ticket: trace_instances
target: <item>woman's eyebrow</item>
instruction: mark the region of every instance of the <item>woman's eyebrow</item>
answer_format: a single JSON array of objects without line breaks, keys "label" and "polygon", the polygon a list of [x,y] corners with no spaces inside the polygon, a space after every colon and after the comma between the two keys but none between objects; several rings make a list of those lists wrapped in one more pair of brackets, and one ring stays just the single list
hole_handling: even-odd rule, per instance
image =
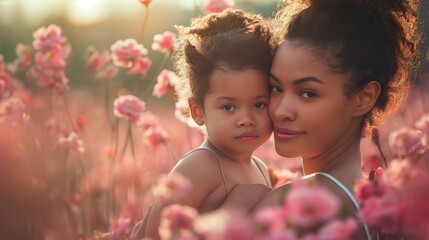
[{"label": "woman's eyebrow", "polygon": [[[309,76],[311,77],[306,77],[295,80],[294,80],[292,84],[294,85],[298,85],[302,84],[306,82],[315,82],[320,84],[324,84],[324,82],[319,79],[315,77],[313,77]],[[275,81],[276,82],[280,83],[281,82],[279,78],[274,75],[275,74],[270,73],[269,75],[271,79]]]}]

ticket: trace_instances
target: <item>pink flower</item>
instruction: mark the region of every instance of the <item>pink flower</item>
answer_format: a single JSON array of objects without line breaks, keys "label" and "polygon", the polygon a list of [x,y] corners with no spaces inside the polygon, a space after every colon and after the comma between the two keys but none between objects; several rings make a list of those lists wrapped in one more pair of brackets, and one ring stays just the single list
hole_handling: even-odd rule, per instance
[{"label": "pink flower", "polygon": [[73,150],[77,152],[82,153],[85,151],[83,144],[83,142],[78,136],[75,132],[71,132],[67,135],[64,135],[59,138],[58,141],[59,145],[60,145],[67,149]]},{"label": "pink flower", "polygon": [[389,135],[389,145],[392,152],[397,155],[402,157],[409,154],[416,152],[422,148],[422,133],[413,129],[406,127],[402,127]]},{"label": "pink flower", "polygon": [[165,31],[164,33],[160,34],[156,34],[153,39],[152,49],[155,51],[165,52],[170,53],[170,52],[175,51],[174,50],[176,46],[175,41],[176,39],[174,34],[173,33],[169,31]]},{"label": "pink flower", "polygon": [[351,239],[352,234],[357,230],[358,225],[355,219],[352,218],[348,218],[343,221],[337,219],[329,222],[320,229],[317,235],[317,239],[336,240],[346,240]]},{"label": "pink flower", "polygon": [[205,214],[198,217],[194,223],[194,227],[195,231],[203,236],[203,239],[223,239],[227,240],[244,239],[252,239],[254,234],[254,226],[249,220],[242,212],[222,209]]},{"label": "pink flower", "polygon": [[397,233],[400,229],[400,219],[403,214],[401,206],[397,195],[392,192],[389,192],[380,197],[373,197],[366,200],[360,211],[362,221],[373,227],[377,227],[381,228],[381,231],[385,233]]},{"label": "pink flower", "polygon": [[180,240],[181,235],[191,235],[192,226],[194,222],[198,215],[197,210],[191,207],[175,204],[173,204],[164,208],[161,214],[161,218],[159,230],[160,235],[162,239],[177,239],[178,236]]},{"label": "pink flower", "polygon": [[255,223],[259,225],[261,229],[265,229],[269,232],[276,232],[284,228],[285,222],[285,218],[284,209],[281,207],[265,207],[260,210],[255,214],[254,219]]},{"label": "pink flower", "polygon": [[355,184],[354,186],[355,196],[359,201],[363,201],[369,198],[382,196],[384,193],[383,189],[381,189],[380,185],[375,182],[362,179],[359,179]]},{"label": "pink flower", "polygon": [[110,226],[111,232],[112,233],[114,237],[118,237],[122,235],[127,233],[127,229],[130,227],[131,219],[129,218],[125,218],[121,217],[112,222]]},{"label": "pink flower", "polygon": [[131,122],[136,123],[139,119],[142,113],[145,109],[145,104],[143,101],[136,97],[131,95],[125,95],[117,98],[114,102],[114,114],[116,117],[123,118],[129,118]]},{"label": "pink flower", "polygon": [[338,212],[340,205],[339,199],[325,188],[321,186],[311,186],[303,182],[295,181],[285,200],[285,210],[287,214],[287,218],[298,226],[306,227],[333,218]]},{"label": "pink flower", "polygon": [[230,8],[234,6],[235,4],[234,0],[205,0],[203,4],[203,12],[206,14],[212,13],[219,12],[227,8]]},{"label": "pink flower", "polygon": [[111,46],[112,58],[114,64],[120,67],[129,68],[133,66],[137,60],[138,60],[147,55],[147,50],[143,45],[136,43],[138,42],[134,39],[128,39],[124,40],[119,40],[117,41]]},{"label": "pink flower", "polygon": [[158,126],[160,123],[160,121],[158,117],[153,113],[149,111],[147,111],[144,116],[140,118],[138,123],[136,124],[140,127],[145,131],[146,130],[150,128]]},{"label": "pink flower", "polygon": [[166,203],[180,199],[187,195],[192,187],[192,183],[186,178],[182,175],[178,173],[173,174],[165,178],[160,178],[161,185],[159,186],[155,195],[155,197],[161,204]]},{"label": "pink flower", "polygon": [[0,101],[8,98],[11,97],[14,91],[14,87],[12,82],[13,80],[11,75],[5,71],[1,70],[0,71]]},{"label": "pink flower", "polygon": [[116,66],[112,64],[109,64],[103,68],[95,74],[95,79],[105,81],[107,81],[113,78],[117,75],[119,71],[117,67]]},{"label": "pink flower", "polygon": [[57,70],[50,68],[44,68],[37,65],[33,65],[35,66],[31,67],[28,73],[28,77],[35,80],[37,85],[42,88],[56,89],[60,92],[62,92],[68,89],[68,79],[65,75],[64,71],[62,70]]},{"label": "pink flower", "polygon": [[143,135],[144,143],[145,143],[153,148],[157,148],[161,143],[163,143],[167,142],[169,137],[167,132],[165,130],[158,126],[159,127],[153,127],[146,130]]},{"label": "pink flower", "polygon": [[130,74],[137,74],[146,75],[152,64],[152,61],[148,58],[147,57],[140,59],[136,59],[133,66],[127,73]]},{"label": "pink flower", "polygon": [[415,123],[415,127],[421,131],[422,131],[423,135],[423,140],[422,142],[425,147],[428,147],[429,145],[429,113],[426,113]]},{"label": "pink flower", "polygon": [[59,48],[55,49],[53,49],[48,51],[42,52],[37,52],[34,57],[35,63],[42,68],[51,68],[60,70],[64,68],[66,65],[66,60],[67,56],[63,54],[65,53]]},{"label": "pink flower", "polygon": [[102,52],[101,53],[94,49],[89,49],[88,51],[88,55],[86,61],[86,65],[90,70],[94,72],[98,72],[102,70],[110,61],[110,55],[108,51],[106,50],[105,50]]},{"label": "pink flower", "polygon": [[15,61],[7,65],[7,69],[12,73],[16,73],[20,70],[26,69],[30,67],[32,63],[33,59],[33,50],[31,46],[25,45],[21,43],[18,43],[16,47],[16,53],[18,57]]},{"label": "pink flower", "polygon": [[0,122],[5,122],[13,124],[13,125],[21,123],[23,121],[25,106],[21,99],[15,97],[11,97],[1,102],[0,103]]},{"label": "pink flower", "polygon": [[427,114],[422,115],[420,119],[415,123],[415,127],[423,132],[424,134],[429,135],[429,113],[425,113]]},{"label": "pink flower", "polygon": [[49,50],[55,48],[57,48],[67,42],[67,40],[65,37],[61,36],[62,33],[61,28],[56,25],[49,25],[47,28],[43,27],[40,28],[33,33],[33,39],[34,37],[33,46],[36,50],[46,51],[44,50]]},{"label": "pink flower", "polygon": [[166,69],[164,69],[159,75],[157,79],[157,82],[154,87],[153,91],[153,95],[159,98],[166,94],[170,88],[171,87],[176,88],[179,82],[179,79],[177,75],[173,72]]}]

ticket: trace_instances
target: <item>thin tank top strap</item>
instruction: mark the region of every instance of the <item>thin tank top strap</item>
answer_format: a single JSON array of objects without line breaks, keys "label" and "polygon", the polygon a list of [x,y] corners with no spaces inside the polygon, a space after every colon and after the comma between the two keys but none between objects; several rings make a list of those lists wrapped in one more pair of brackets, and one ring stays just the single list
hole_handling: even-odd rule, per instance
[{"label": "thin tank top strap", "polygon": [[257,157],[252,156],[252,159],[253,161],[256,165],[264,178],[267,186],[271,187],[270,180],[269,182],[266,175],[265,175],[263,170],[262,169],[262,168],[259,164],[257,159],[255,158]]},{"label": "thin tank top strap", "polygon": [[[342,189],[352,201],[356,209],[358,210],[360,209],[359,204],[355,197],[354,196],[349,190],[349,189],[344,186],[340,181],[331,175],[327,173],[323,172],[318,172],[305,176],[307,177],[308,176],[309,177],[313,175],[320,175],[326,177]],[[368,226],[367,224],[363,224],[364,229],[368,240],[371,240],[371,237]]]},{"label": "thin tank top strap", "polygon": [[217,154],[212,150],[208,148],[201,146],[199,147],[194,149],[186,153],[182,158],[183,158],[195,151],[200,150],[206,150],[212,153],[215,157],[216,158],[219,170],[222,180],[225,192],[225,200],[228,195],[228,190],[226,181],[224,172],[223,171],[220,161],[220,160]]}]

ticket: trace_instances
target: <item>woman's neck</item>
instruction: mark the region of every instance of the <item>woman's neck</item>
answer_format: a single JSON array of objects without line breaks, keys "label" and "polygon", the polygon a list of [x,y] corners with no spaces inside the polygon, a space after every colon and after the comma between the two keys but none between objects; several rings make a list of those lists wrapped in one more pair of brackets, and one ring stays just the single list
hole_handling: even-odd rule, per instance
[{"label": "woman's neck", "polygon": [[353,192],[353,187],[356,180],[363,177],[361,169],[360,152],[360,138],[355,138],[357,139],[352,139],[348,142],[344,142],[336,146],[333,151],[330,151],[311,158],[303,158],[303,167],[304,175],[311,174],[317,172],[324,172],[329,174],[333,176],[345,185],[349,190]]}]

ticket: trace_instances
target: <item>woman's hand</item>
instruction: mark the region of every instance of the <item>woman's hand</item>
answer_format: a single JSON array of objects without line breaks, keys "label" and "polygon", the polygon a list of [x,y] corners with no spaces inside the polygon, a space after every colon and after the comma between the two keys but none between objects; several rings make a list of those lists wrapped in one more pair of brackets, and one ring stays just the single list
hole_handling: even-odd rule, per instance
[{"label": "woman's hand", "polygon": [[234,209],[240,209],[247,212],[250,212],[265,195],[273,189],[263,184],[240,184],[235,186],[234,186],[228,195],[226,200],[224,202],[219,208]]}]

